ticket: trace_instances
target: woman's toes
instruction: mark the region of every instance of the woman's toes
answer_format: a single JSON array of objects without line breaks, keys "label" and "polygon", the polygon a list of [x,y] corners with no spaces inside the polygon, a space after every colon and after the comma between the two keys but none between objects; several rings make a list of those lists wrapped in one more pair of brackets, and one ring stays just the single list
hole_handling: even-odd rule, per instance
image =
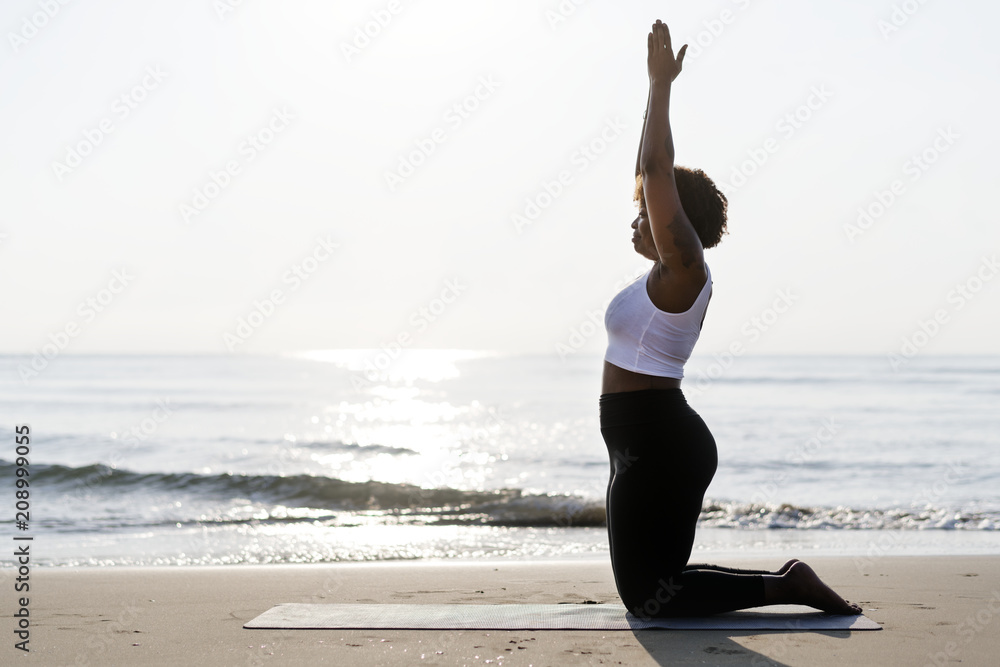
[{"label": "woman's toes", "polygon": [[859,608],[847,602],[819,579],[814,570],[805,563],[796,562],[785,576],[791,585],[793,593],[792,598],[798,603],[809,605],[828,613],[848,615],[860,613]]}]

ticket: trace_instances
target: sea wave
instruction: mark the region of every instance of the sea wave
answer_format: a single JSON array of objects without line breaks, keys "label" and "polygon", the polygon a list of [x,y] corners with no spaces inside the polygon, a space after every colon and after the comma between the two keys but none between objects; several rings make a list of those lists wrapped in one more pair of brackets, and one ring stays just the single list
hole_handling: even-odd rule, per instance
[{"label": "sea wave", "polygon": [[[200,512],[185,519],[170,518],[172,524],[205,524],[307,521],[350,525],[354,523],[404,523],[410,525],[480,525],[508,527],[605,527],[606,520],[604,500],[564,494],[533,494],[521,489],[467,490],[452,488],[425,488],[414,485],[374,481],[352,482],[330,477],[306,475],[254,475],[142,472],[112,468],[101,463],[82,466],[31,464],[32,488],[49,493],[68,495],[86,493],[128,496],[137,493],[186,495],[217,508],[211,513]],[[809,507],[787,504],[705,500],[699,525],[715,528],[804,530],[1000,530],[1000,512],[978,509],[925,506],[904,508]],[[0,476],[13,478],[15,465],[0,459]],[[142,516],[126,522],[134,526],[143,524]],[[149,516],[151,526],[161,522]]]}]

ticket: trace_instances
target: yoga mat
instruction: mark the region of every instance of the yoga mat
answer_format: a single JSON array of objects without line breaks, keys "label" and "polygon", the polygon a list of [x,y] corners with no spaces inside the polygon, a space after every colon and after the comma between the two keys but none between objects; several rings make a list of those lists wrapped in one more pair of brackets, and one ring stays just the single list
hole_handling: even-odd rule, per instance
[{"label": "yoga mat", "polygon": [[643,619],[630,614],[621,604],[310,604],[288,603],[275,606],[242,626],[248,629],[371,629],[558,630],[628,630],[651,629],[714,630],[878,630],[882,627],[864,615],[851,616],[829,615],[805,606],[795,605],[779,605],[703,617],[659,619]]}]

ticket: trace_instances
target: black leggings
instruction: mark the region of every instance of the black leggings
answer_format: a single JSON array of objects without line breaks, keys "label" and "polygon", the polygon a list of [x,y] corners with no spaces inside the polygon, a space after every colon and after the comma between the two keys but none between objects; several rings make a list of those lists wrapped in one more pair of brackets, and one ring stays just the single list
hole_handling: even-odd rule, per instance
[{"label": "black leggings", "polygon": [[707,565],[688,565],[704,494],[717,469],[717,451],[714,438],[700,416],[688,405],[681,389],[650,389],[600,395],[600,426],[610,456],[611,471],[606,500],[608,530],[613,571],[619,595],[629,611],[641,618],[712,614],[764,605],[764,570],[736,570]]}]

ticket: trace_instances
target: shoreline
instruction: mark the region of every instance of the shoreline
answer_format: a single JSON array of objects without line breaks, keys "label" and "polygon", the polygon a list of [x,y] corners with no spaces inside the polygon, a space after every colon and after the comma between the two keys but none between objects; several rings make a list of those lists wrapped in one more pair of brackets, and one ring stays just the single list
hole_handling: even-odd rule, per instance
[{"label": "shoreline", "polygon": [[[500,528],[480,527],[456,532],[455,528],[381,526],[376,529],[341,528],[307,533],[287,527],[245,535],[233,531],[150,535],[116,534],[50,535],[33,550],[33,566],[41,568],[114,567],[168,567],[321,564],[430,561],[468,563],[485,559],[548,562],[562,560],[577,561],[608,560],[606,528]],[[803,559],[822,557],[867,558],[886,556],[988,556],[1000,553],[1000,530],[825,530],[698,528],[692,557],[693,561],[763,558],[785,559],[789,553]],[[0,563],[0,574],[11,567],[9,561]]]},{"label": "shoreline", "polygon": [[[879,632],[585,631],[245,630],[241,625],[279,603],[502,603],[619,602],[608,561],[601,559],[572,560],[386,561],[371,563],[78,567],[32,569],[30,601],[30,651],[46,664],[225,665],[297,664],[407,665],[418,664],[704,664],[931,664],[959,660],[969,664],[990,664],[1000,645],[1000,556],[880,556],[861,572],[853,559],[835,556],[804,557],[835,590],[863,607],[867,616],[884,626]],[[720,565],[777,568],[788,553],[766,557],[719,559]],[[12,625],[16,602],[7,580],[0,610]],[[26,655],[15,649],[10,630],[0,655]]]},{"label": "shoreline", "polygon": [[[599,552],[542,556],[459,556],[451,558],[428,557],[424,558],[389,558],[374,560],[356,560],[307,562],[155,564],[31,564],[32,571],[54,572],[91,571],[141,571],[152,570],[189,571],[206,570],[217,571],[229,569],[245,570],[250,568],[273,569],[397,567],[469,567],[501,564],[507,566],[540,566],[609,564],[609,552]],[[852,553],[769,551],[738,552],[737,551],[693,551],[689,563],[714,563],[724,565],[731,562],[764,564],[774,562],[779,564],[792,557],[808,561],[848,561],[865,570],[863,564],[888,559],[957,559],[1000,558],[1000,552],[957,552],[951,553],[898,551],[893,553]],[[0,585],[7,583],[6,579],[17,570],[12,561],[5,561],[0,564]]]}]

